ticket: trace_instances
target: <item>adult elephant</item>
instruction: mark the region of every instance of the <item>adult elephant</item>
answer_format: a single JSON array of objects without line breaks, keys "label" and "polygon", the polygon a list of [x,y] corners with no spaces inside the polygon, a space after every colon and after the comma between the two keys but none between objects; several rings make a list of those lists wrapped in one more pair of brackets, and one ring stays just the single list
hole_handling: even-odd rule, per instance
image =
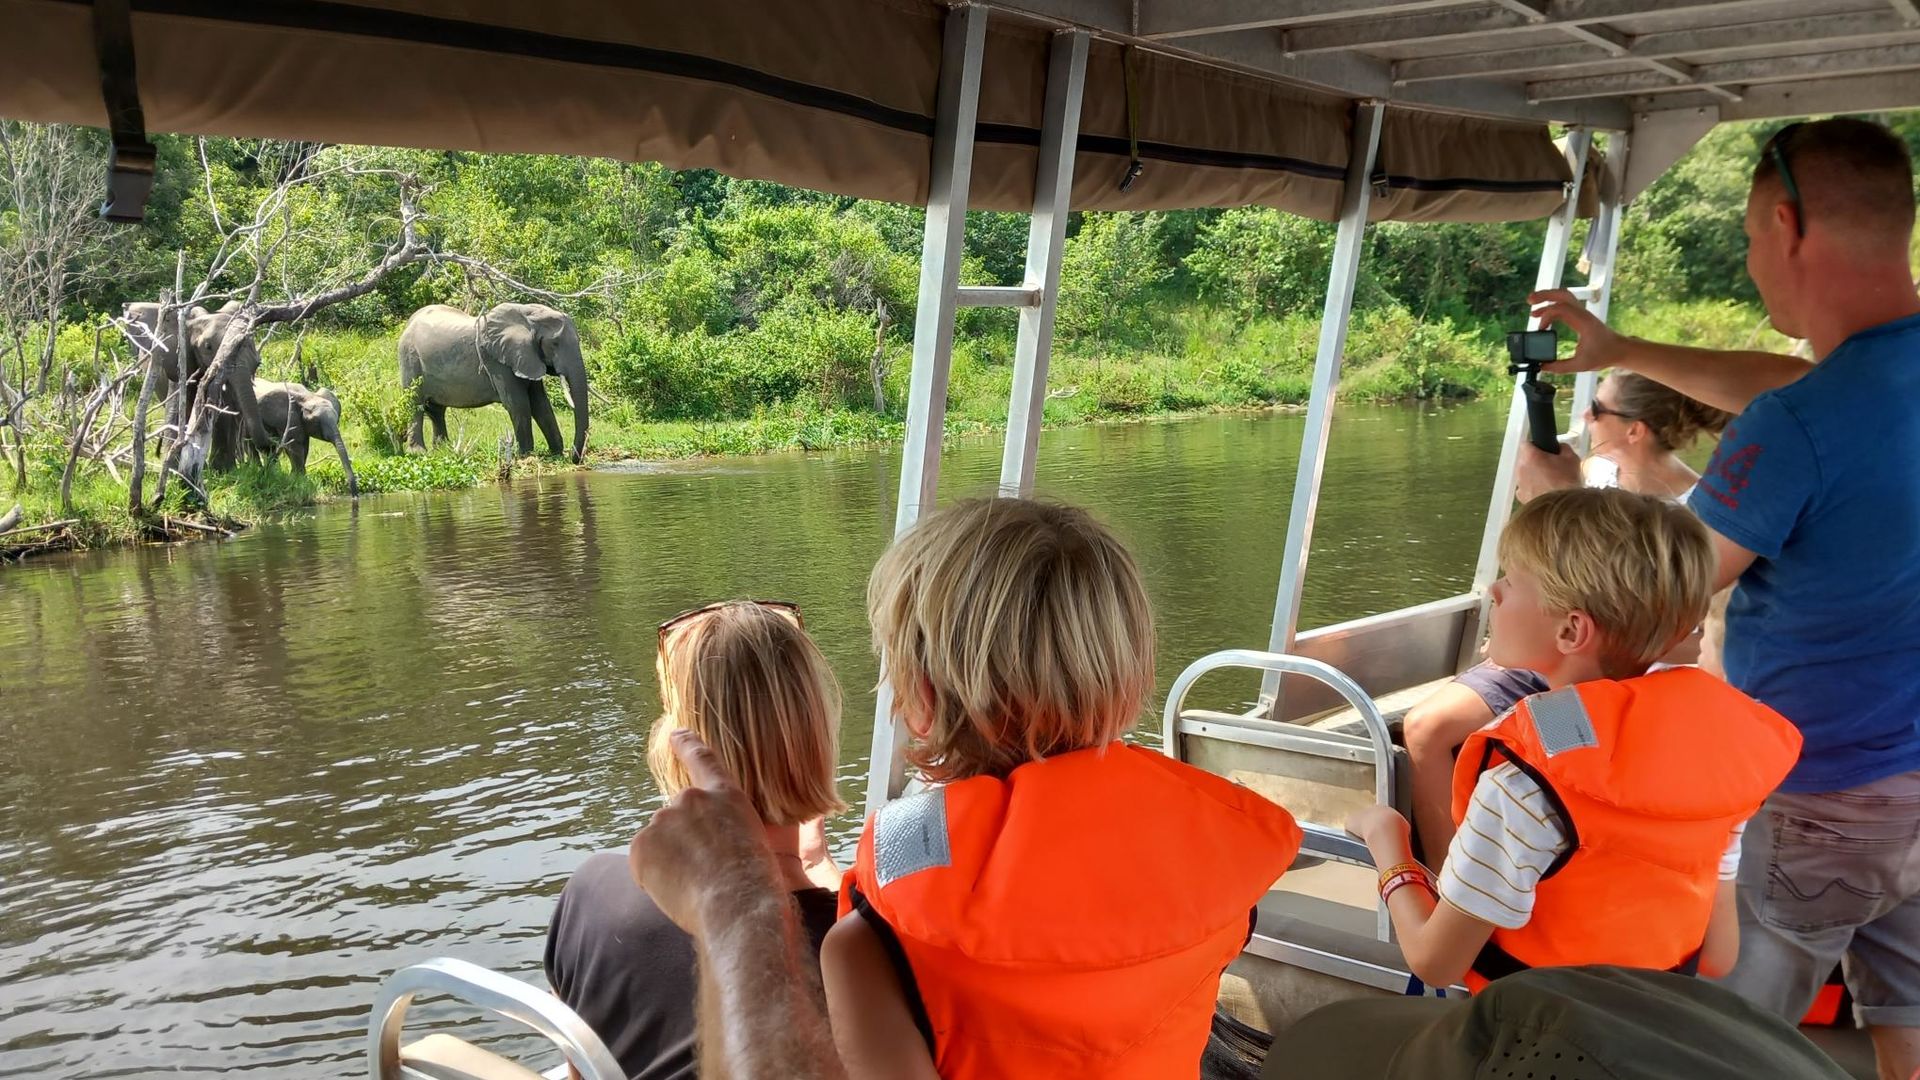
[{"label": "adult elephant", "polygon": [[573,462],[583,458],[588,424],[588,382],[578,334],[571,317],[553,308],[535,304],[502,304],[477,317],[448,305],[432,305],[415,312],[402,332],[398,352],[402,386],[415,389],[416,403],[408,435],[410,447],[424,449],[422,417],[431,418],[437,445],[446,440],[445,409],[474,408],[498,401],[505,406],[512,421],[518,452],[533,453],[532,425],[537,421],[553,454],[565,452],[561,434],[544,385],[545,376],[560,376],[574,417]]},{"label": "adult elephant", "polygon": [[[169,383],[184,382],[182,409],[187,406],[205,371],[212,366],[234,309],[239,305],[235,301],[214,312],[196,305],[162,323],[163,305],[144,301],[123,305],[123,317],[143,328],[143,344],[152,343],[157,379],[155,389],[164,395]],[[223,378],[223,386],[210,391],[209,404],[224,410],[214,424],[211,463],[215,469],[231,469],[241,452],[269,444],[254,391],[254,379],[261,362],[256,342],[250,336],[241,343]],[[173,345],[179,330],[184,330],[184,349],[176,356]]]},{"label": "adult elephant", "polygon": [[[262,360],[251,333],[239,345],[223,376],[223,386],[209,393],[209,403],[227,410],[214,420],[210,465],[217,470],[231,470],[241,452],[252,452],[269,443],[254,390],[254,381]],[[215,360],[238,301],[232,301],[213,313],[197,307],[188,313],[183,375],[189,387],[196,386]]]}]

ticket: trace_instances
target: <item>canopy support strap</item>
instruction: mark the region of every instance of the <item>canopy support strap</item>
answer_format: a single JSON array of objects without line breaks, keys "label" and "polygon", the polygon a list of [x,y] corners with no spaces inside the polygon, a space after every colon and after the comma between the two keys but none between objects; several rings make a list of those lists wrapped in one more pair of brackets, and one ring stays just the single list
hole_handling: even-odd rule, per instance
[{"label": "canopy support strap", "polygon": [[[1372,179],[1379,148],[1384,104],[1369,100],[1355,105],[1341,211],[1321,324],[1310,397],[1296,472],[1268,652],[1291,654],[1297,634],[1303,583],[1324,468],[1332,415],[1362,255],[1362,246],[1374,188]],[[1266,714],[1273,718],[1280,691],[1280,672],[1271,669],[1263,675],[1260,701]]]},{"label": "canopy support strap", "polygon": [[107,178],[108,189],[100,214],[111,222],[132,223],[142,222],[154,181],[156,149],[146,136],[143,110],[139,98],[129,0],[94,0],[92,7],[93,38],[112,143]]},{"label": "canopy support strap", "polygon": [[[988,10],[982,6],[962,5],[951,8],[946,19],[932,148],[901,472],[896,509],[895,534],[906,531],[936,500],[972,165]],[[883,679],[878,692],[870,758],[867,809],[870,814],[903,790],[905,782],[904,739],[894,715],[891,692]]]},{"label": "canopy support strap", "polygon": [[1027,245],[1024,287],[1038,293],[1040,303],[1021,309],[1014,360],[1008,422],[998,491],[1001,496],[1027,496],[1033,487],[1037,447],[1043,418],[1065,230],[1069,207],[1090,38],[1086,31],[1063,31],[1053,36],[1048,71],[1041,142]]},{"label": "canopy support strap", "polygon": [[[1512,512],[1516,465],[1527,422],[1527,405],[1520,381],[1516,379],[1472,587],[1480,601],[1461,638],[1458,667],[1464,669],[1474,661],[1488,614],[1488,590],[1498,572],[1498,540]],[[1564,205],[1549,219],[1536,281],[1536,291],[1561,287],[1573,229],[1576,221],[1592,133],[1582,127],[1568,132],[1566,151],[1572,175]],[[1528,329],[1541,329],[1539,318],[1529,318]]]}]

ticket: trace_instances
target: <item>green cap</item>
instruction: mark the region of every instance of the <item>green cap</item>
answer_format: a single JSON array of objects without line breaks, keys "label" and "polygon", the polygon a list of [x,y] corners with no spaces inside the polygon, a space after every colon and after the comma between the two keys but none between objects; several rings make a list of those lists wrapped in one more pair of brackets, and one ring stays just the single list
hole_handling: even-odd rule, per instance
[{"label": "green cap", "polygon": [[1849,1076],[1791,1025],[1706,980],[1665,972],[1597,966],[1534,969],[1497,980],[1471,998],[1376,997],[1337,1002],[1312,1012],[1275,1038],[1262,1077],[1325,1080],[1748,1080],[1847,1080]]}]

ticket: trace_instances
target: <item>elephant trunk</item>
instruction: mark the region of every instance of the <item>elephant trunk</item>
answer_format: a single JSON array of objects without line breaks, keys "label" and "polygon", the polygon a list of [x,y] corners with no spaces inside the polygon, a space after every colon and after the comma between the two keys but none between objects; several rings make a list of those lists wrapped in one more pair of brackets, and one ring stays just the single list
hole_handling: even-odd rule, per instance
[{"label": "elephant trunk", "polygon": [[589,419],[588,382],[583,361],[576,361],[565,374],[565,385],[574,420],[574,431],[572,461],[577,464],[583,461],[586,447],[586,441]]},{"label": "elephant trunk", "polygon": [[340,459],[345,477],[347,490],[350,497],[357,498],[359,493],[356,476],[352,466],[347,446],[344,437],[336,426],[331,439]]}]

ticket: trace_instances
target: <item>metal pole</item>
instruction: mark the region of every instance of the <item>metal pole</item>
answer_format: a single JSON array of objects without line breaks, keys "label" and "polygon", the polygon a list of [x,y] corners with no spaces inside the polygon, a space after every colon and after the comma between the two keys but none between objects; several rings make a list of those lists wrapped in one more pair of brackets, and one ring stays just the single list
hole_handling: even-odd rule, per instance
[{"label": "metal pole", "polygon": [[[1526,403],[1516,379],[1472,588],[1480,598],[1479,606],[1462,639],[1459,666],[1466,667],[1477,654],[1480,629],[1486,625],[1487,590],[1496,576],[1498,539],[1511,514],[1515,470],[1526,423]],[[1577,213],[1592,133],[1583,128],[1569,131],[1566,151],[1572,175],[1565,204],[1549,221],[1536,280],[1536,290],[1558,288],[1562,282],[1572,229]],[[1539,319],[1529,318],[1528,329],[1540,329]]]},{"label": "metal pole", "polygon": [[[988,10],[982,7],[961,6],[951,9],[946,20],[931,161],[902,464],[896,512],[896,535],[912,525],[924,508],[933,505],[936,496],[974,141]],[[904,787],[905,775],[902,742],[893,715],[891,694],[883,680],[878,694],[869,767],[867,807],[871,813]]]},{"label": "metal pole", "polygon": [[1025,496],[1032,491],[1038,439],[1042,423],[1065,229],[1069,206],[1090,36],[1085,30],[1056,33],[1051,46],[1041,144],[1039,151],[1024,282],[1027,289],[1039,289],[1039,303],[1021,310],[1014,363],[1007,432],[998,492],[1003,496]]},{"label": "metal pole", "polygon": [[[1605,165],[1612,190],[1602,193],[1601,215],[1592,228],[1601,230],[1595,258],[1588,271],[1588,308],[1604,322],[1608,317],[1619,243],[1626,206],[1624,198],[1625,172],[1630,151],[1630,135],[1620,131],[1612,135],[1608,142]],[[1576,375],[1571,410],[1572,446],[1584,456],[1589,450],[1590,433],[1585,418],[1586,409],[1592,404],[1600,373],[1584,372]]]},{"label": "metal pole", "polygon": [[[1332,413],[1360,265],[1371,190],[1371,177],[1378,150],[1383,111],[1381,102],[1359,102],[1355,106],[1348,166],[1343,188],[1342,207],[1321,323],[1310,399],[1297,468],[1268,652],[1290,653],[1294,647],[1305,571],[1324,468]],[[1270,707],[1277,700],[1281,673],[1271,669],[1263,675],[1261,702]]]}]

